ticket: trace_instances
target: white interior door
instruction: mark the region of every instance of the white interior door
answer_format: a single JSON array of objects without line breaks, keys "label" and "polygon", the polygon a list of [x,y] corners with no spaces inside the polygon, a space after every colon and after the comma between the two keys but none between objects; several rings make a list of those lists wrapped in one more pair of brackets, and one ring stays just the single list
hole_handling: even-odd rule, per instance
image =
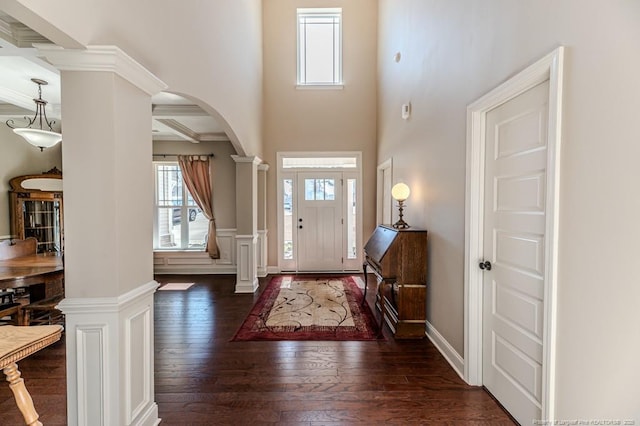
[{"label": "white interior door", "polygon": [[480,266],[483,270],[483,351],[482,380],[484,385],[521,424],[531,424],[532,420],[541,418],[544,311],[546,182],[549,82],[545,81],[487,113],[486,122],[485,180],[484,197],[484,259]]},{"label": "white interior door", "polygon": [[342,270],[343,225],[342,174],[333,172],[300,172],[297,176],[297,214],[294,225],[297,231],[298,251],[298,271],[331,271]]}]

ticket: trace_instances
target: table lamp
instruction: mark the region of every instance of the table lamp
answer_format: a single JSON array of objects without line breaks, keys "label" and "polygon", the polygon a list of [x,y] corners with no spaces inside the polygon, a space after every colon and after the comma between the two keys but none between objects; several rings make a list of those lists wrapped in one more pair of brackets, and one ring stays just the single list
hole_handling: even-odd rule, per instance
[{"label": "table lamp", "polygon": [[410,193],[410,189],[406,184],[402,183],[398,183],[392,187],[391,193],[393,198],[398,201],[399,215],[399,220],[391,226],[397,229],[406,229],[410,227],[403,219],[403,204],[405,200],[409,197]]}]

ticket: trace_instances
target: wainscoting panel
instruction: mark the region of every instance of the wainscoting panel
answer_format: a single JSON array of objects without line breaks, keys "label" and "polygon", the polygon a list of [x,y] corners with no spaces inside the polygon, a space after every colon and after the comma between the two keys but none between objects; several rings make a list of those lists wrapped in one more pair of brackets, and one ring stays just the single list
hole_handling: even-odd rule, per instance
[{"label": "wainscoting panel", "polygon": [[153,380],[153,364],[148,363],[148,359],[154,359],[151,350],[153,340],[150,332],[152,328],[152,308],[147,305],[133,311],[124,318],[125,344],[126,344],[125,355],[124,383],[125,389],[125,411],[127,423],[131,423],[153,399],[151,392]]},{"label": "wainscoting panel", "polygon": [[107,332],[107,323],[102,325],[76,326],[76,333],[77,387],[78,400],[77,405],[77,412],[79,424],[95,424],[101,426],[105,424],[108,402],[106,397],[110,383],[107,379],[108,375],[105,361],[108,357]]},{"label": "wainscoting panel", "polygon": [[257,253],[257,273],[258,277],[265,277],[267,274],[267,265],[268,241],[267,237],[268,231],[266,230],[258,230]]},{"label": "wainscoting panel", "polygon": [[68,425],[126,426],[133,425],[154,425],[159,422],[157,408],[154,401],[153,312],[153,295],[159,284],[155,281],[151,281],[117,297],[83,298],[66,298],[57,306],[66,316],[67,350],[67,405]]},{"label": "wainscoting panel", "polygon": [[220,259],[211,259],[207,253],[203,251],[186,250],[182,251],[154,251],[154,273],[159,274],[235,274],[237,270],[236,267],[236,229],[217,229],[217,241],[220,252]]}]

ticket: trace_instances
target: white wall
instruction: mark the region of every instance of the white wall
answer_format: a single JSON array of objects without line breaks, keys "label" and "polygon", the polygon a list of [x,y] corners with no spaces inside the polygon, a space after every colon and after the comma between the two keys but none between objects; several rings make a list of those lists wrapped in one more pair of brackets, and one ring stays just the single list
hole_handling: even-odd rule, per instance
[{"label": "white wall", "polygon": [[[562,155],[562,168],[558,302],[557,419],[640,419],[640,405],[634,391],[640,378],[638,359],[640,352],[640,272],[638,265],[640,233],[640,199],[638,195],[640,143],[637,123],[640,110],[640,2],[629,0],[597,0],[457,1],[379,0],[379,162],[393,156],[394,178],[407,180],[413,191],[404,214],[407,221],[430,230],[428,319],[459,353],[463,354],[463,280],[466,105],[561,44],[567,46],[564,136]],[[400,104],[411,101],[414,113],[409,121],[400,120]],[[399,64],[392,60],[396,51],[403,55]]]},{"label": "white wall", "polygon": [[0,237],[10,235],[10,215],[8,190],[10,190],[9,180],[17,176],[43,173],[55,167],[62,171],[61,148],[60,144],[41,152],[38,148],[31,145],[22,138],[16,135],[2,120],[0,124]]},{"label": "white wall", "polygon": [[5,10],[62,46],[77,48],[77,42],[86,45],[116,45],[166,83],[169,91],[199,99],[200,106],[219,119],[240,154],[262,155],[262,1],[255,0],[179,2],[171,0],[137,1],[117,0],[104,1],[68,0],[53,3],[34,0],[2,0],[0,10]]},{"label": "white wall", "polygon": [[276,153],[280,151],[363,151],[363,175],[364,235],[368,237],[375,224],[375,204],[376,76],[376,30],[377,14],[376,3],[369,0],[337,0],[331,3],[331,7],[343,7],[343,64],[344,90],[296,90],[296,7],[326,7],[326,2],[319,0],[280,0],[264,2],[264,118],[264,155],[261,159],[273,166],[267,173],[267,209],[269,236],[269,266],[277,265]]}]

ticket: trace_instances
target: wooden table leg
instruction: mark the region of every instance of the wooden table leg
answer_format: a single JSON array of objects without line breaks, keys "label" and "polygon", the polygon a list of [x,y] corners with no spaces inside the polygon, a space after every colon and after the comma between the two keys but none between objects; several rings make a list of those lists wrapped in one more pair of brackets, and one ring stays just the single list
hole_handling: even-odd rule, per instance
[{"label": "wooden table leg", "polygon": [[36,411],[31,397],[25,386],[24,381],[21,377],[17,364],[15,363],[5,367],[3,371],[6,376],[6,379],[9,383],[18,407],[22,414],[27,425],[42,426],[42,422],[38,421],[39,417],[38,413]]}]

